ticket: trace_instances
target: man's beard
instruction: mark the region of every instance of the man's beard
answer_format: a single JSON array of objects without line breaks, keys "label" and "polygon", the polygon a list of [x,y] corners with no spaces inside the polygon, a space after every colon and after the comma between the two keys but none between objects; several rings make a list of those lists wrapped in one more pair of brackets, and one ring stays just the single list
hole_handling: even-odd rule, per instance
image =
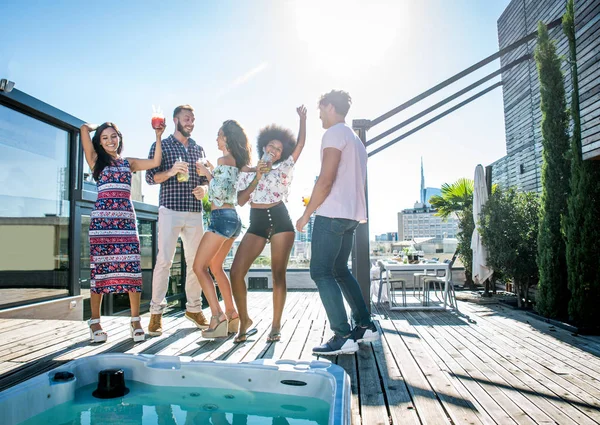
[{"label": "man's beard", "polygon": [[191,132],[187,132],[181,124],[182,123],[178,122],[177,127],[177,131],[179,131],[184,137],[188,138],[191,136]]}]

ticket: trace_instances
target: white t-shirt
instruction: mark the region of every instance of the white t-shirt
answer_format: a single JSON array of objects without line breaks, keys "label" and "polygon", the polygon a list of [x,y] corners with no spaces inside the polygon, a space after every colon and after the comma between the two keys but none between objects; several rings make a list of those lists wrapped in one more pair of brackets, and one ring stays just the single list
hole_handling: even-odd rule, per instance
[{"label": "white t-shirt", "polygon": [[365,190],[367,167],[367,152],[362,142],[352,129],[344,123],[338,123],[329,128],[323,135],[321,149],[321,161],[323,157],[323,153],[325,148],[334,148],[342,151],[336,177],[329,195],[317,210],[316,214],[324,217],[348,219],[366,223],[367,216]]}]

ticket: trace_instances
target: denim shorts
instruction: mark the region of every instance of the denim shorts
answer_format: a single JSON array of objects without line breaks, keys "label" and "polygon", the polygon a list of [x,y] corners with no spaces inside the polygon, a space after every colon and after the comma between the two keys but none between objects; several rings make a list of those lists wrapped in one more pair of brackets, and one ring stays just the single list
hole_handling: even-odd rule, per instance
[{"label": "denim shorts", "polygon": [[226,208],[222,209],[212,210],[210,216],[210,223],[207,229],[207,231],[215,233],[228,239],[231,238],[236,238],[241,233],[242,223],[235,209],[233,208]]}]

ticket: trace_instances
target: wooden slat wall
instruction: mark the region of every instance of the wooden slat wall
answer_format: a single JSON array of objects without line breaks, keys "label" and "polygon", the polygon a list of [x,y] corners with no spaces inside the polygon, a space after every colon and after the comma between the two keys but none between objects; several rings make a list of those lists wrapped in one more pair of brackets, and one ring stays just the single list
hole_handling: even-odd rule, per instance
[{"label": "wooden slat wall", "polygon": [[[541,191],[542,140],[539,83],[535,60],[530,60],[506,72],[502,76],[504,83],[503,90],[507,155],[493,164],[493,182],[505,186],[515,186],[524,191]],[[583,154],[584,160],[600,156],[600,0],[575,0],[581,114],[582,118]],[[513,0],[498,20],[499,47],[503,48],[530,33],[535,32],[539,21],[550,22],[564,14],[565,0]],[[501,57],[501,64],[504,65],[528,53],[533,55],[536,43],[533,41]],[[558,55],[568,57],[568,42],[560,26],[550,31],[550,35],[556,42]],[[565,77],[565,87],[569,104],[572,85],[569,67],[565,60],[562,67]]]},{"label": "wooden slat wall", "polygon": [[583,159],[600,159],[600,0],[580,2],[576,23],[578,77],[580,96],[580,105],[582,125]]}]

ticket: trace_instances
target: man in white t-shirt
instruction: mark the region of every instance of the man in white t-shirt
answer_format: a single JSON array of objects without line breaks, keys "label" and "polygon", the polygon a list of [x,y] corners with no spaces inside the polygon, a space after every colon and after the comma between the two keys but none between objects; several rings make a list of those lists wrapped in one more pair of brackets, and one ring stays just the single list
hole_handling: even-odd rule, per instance
[{"label": "man in white t-shirt", "polygon": [[[296,228],[300,232],[308,222],[312,213],[317,211],[312,235],[310,273],[318,288],[334,336],[323,345],[313,348],[313,354],[326,355],[348,354],[358,351],[358,342],[376,341],[379,337],[378,330],[370,318],[367,306],[358,283],[349,270],[347,265],[352,249],[354,233],[360,222],[366,222],[367,218],[365,188],[366,180],[367,152],[362,142],[344,121],[351,104],[350,95],[343,91],[334,90],[321,97],[319,104],[321,124],[327,130],[323,136],[321,148],[321,168],[319,176],[303,216],[297,221]],[[356,327],[351,329],[344,305],[344,297],[350,306]]]}]

